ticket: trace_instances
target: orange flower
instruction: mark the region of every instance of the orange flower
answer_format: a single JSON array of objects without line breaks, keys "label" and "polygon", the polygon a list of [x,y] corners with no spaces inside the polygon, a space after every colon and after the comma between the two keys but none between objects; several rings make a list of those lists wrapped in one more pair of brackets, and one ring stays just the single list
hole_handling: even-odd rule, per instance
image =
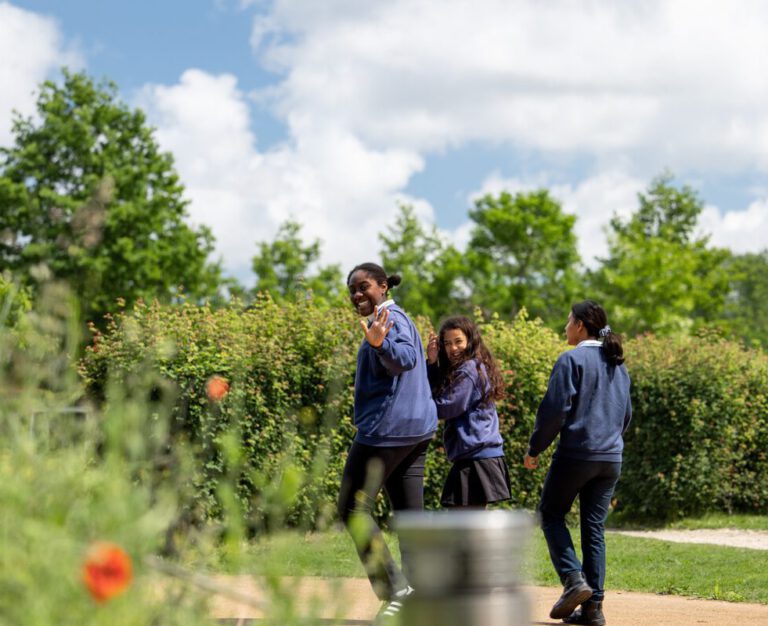
[{"label": "orange flower", "polygon": [[115,544],[104,542],[97,542],[90,547],[83,564],[82,573],[83,581],[92,597],[100,604],[124,592],[131,583],[132,579],[132,565],[131,560],[124,550]]},{"label": "orange flower", "polygon": [[229,390],[229,383],[225,378],[216,375],[211,377],[206,384],[206,392],[208,399],[214,402],[221,401],[227,394]]}]

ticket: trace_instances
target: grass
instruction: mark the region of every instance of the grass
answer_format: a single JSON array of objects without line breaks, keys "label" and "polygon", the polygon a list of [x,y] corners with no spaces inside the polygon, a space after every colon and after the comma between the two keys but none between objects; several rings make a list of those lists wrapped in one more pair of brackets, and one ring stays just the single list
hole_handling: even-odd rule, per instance
[{"label": "grass", "polygon": [[[740,602],[768,603],[768,570],[765,566],[766,554],[761,551],[717,546],[673,543],[651,539],[628,537],[609,533],[606,538],[608,559],[607,588]],[[350,539],[345,532],[335,530],[312,534],[284,533],[248,545],[246,562],[254,564],[249,573],[275,575],[341,577],[364,577],[365,573],[358,559]],[[554,586],[559,583],[550,563],[545,542],[540,532],[535,532],[523,566],[526,579],[532,584]],[[398,554],[396,540],[391,534],[386,537],[394,554]],[[573,533],[578,549],[578,533]]]}]

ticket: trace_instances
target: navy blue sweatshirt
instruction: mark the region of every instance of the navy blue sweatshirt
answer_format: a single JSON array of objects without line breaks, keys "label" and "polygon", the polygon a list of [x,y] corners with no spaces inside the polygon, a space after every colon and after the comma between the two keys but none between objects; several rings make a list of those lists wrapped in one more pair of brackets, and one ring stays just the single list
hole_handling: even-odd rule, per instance
[{"label": "navy blue sweatshirt", "polygon": [[537,456],[547,448],[560,433],[560,440],[555,455],[571,459],[597,461],[622,461],[623,435],[631,419],[630,378],[624,365],[613,366],[608,363],[599,341],[585,340],[573,349],[560,355],[552,370],[547,391],[538,410],[533,432],[530,439],[528,455]]},{"label": "navy blue sweatshirt", "polygon": [[393,325],[379,348],[374,348],[364,339],[358,353],[355,381],[354,412],[354,422],[357,429],[355,441],[367,445],[379,447],[407,446],[431,438],[437,427],[436,409],[431,397],[422,342],[416,327],[400,307],[393,303],[388,306],[389,320]]},{"label": "navy blue sweatshirt", "polygon": [[[503,456],[503,441],[499,431],[499,420],[495,405],[492,401],[483,404],[482,397],[491,387],[484,366],[474,359],[469,359],[458,366],[453,381],[449,387],[441,390],[434,398],[437,409],[438,419],[445,419],[444,436],[444,444],[448,458],[453,462],[459,460],[489,458]],[[432,383],[437,384],[438,365],[427,365]],[[479,374],[478,367],[482,368],[483,375],[482,380]]]}]

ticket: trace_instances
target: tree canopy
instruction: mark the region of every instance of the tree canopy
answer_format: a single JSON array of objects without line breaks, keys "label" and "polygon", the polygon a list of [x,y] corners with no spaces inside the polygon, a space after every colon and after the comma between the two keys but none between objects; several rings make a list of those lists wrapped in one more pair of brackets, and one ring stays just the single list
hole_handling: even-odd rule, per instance
[{"label": "tree canopy", "polygon": [[192,228],[186,221],[187,202],[170,153],[161,152],[143,113],[119,102],[116,85],[107,81],[97,84],[85,74],[64,71],[62,84],[43,82],[36,102],[37,116],[25,118],[17,115],[13,123],[13,146],[0,149],[0,263],[28,286],[50,277],[67,281],[77,297],[86,318],[97,320],[121,298],[129,304],[139,298],[169,299],[181,290],[197,298],[213,294],[219,285],[220,268],[207,260],[213,249],[213,237],[207,227]]}]

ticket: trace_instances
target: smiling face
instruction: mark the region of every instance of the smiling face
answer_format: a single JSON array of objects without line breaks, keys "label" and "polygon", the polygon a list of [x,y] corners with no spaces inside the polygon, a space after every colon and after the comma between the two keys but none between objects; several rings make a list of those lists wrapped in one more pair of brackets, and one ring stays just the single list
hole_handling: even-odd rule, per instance
[{"label": "smiling face", "polygon": [[451,365],[455,365],[463,360],[466,352],[468,342],[467,337],[463,331],[459,329],[450,329],[444,331],[441,339],[443,347]]},{"label": "smiling face", "polygon": [[358,270],[350,276],[348,284],[350,299],[358,314],[362,316],[370,316],[374,311],[374,307],[380,304],[386,300],[387,288],[386,283],[380,284],[375,281],[370,275],[363,270]]}]

